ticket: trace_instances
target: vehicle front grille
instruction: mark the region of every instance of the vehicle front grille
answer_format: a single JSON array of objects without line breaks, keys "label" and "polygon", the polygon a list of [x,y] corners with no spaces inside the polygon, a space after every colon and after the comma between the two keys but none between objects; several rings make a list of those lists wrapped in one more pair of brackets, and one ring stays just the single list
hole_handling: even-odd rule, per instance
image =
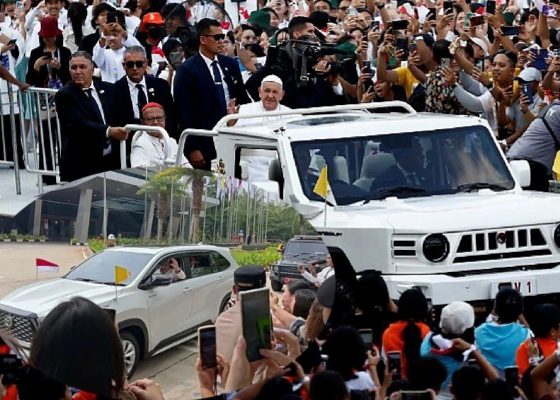
[{"label": "vehicle front grille", "polygon": [[467,234],[462,235],[456,252],[457,256],[453,262],[456,263],[514,258],[519,258],[548,255],[552,254],[540,229],[538,228],[518,228],[514,229],[497,230]]},{"label": "vehicle front grille", "polygon": [[37,324],[36,320],[33,318],[14,314],[0,309],[0,331],[20,341],[31,343]]}]

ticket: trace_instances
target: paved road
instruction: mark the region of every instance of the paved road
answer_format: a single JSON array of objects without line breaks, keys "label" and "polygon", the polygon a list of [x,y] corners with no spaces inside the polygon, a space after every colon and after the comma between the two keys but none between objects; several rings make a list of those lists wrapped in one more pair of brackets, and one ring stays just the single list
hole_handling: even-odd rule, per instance
[{"label": "paved road", "polygon": [[[0,298],[16,288],[41,280],[49,279],[60,276],[69,271],[71,267],[82,261],[87,255],[87,249],[83,247],[46,243],[0,243]],[[157,380],[163,389],[166,400],[193,399],[198,398],[197,380],[194,367],[196,360],[197,344],[196,340],[192,340],[142,363],[139,366],[132,379],[136,379],[148,377]],[[42,258],[60,265],[59,273],[41,273],[36,278],[35,267],[35,258]]]}]

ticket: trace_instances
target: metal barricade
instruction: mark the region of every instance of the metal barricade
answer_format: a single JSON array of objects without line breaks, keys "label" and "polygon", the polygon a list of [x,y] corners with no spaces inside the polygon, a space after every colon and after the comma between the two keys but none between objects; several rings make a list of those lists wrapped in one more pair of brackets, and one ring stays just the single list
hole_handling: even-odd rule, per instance
[{"label": "metal barricade", "polygon": [[[163,137],[165,142],[164,151],[165,149],[165,156],[164,165],[171,165],[176,161],[172,159],[170,152],[171,147],[169,144],[170,139],[169,135],[165,129],[161,127],[157,126],[142,125],[136,124],[128,124],[124,127],[129,134],[143,131],[146,132],[156,132],[160,133]],[[120,157],[121,169],[127,168],[126,147],[126,141],[121,141],[120,146]],[[131,151],[133,147],[137,137],[136,135],[132,138],[131,145]]]},{"label": "metal barricade", "polygon": [[56,179],[50,183],[60,183],[59,172],[59,162],[61,150],[61,133],[60,124],[55,106],[54,97],[58,90],[54,89],[32,87],[25,91],[18,93],[18,105],[23,116],[20,120],[20,131],[26,133],[27,140],[23,140],[23,148],[26,171],[40,175],[39,192],[42,193],[43,177],[51,176]]}]

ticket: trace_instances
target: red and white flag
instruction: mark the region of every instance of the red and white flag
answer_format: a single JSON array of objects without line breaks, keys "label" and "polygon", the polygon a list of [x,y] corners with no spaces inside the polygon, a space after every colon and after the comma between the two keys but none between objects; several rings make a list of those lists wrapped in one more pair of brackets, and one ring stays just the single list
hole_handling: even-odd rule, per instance
[{"label": "red and white flag", "polygon": [[59,265],[43,259],[36,258],[36,264],[37,272],[58,272],[59,270]]}]

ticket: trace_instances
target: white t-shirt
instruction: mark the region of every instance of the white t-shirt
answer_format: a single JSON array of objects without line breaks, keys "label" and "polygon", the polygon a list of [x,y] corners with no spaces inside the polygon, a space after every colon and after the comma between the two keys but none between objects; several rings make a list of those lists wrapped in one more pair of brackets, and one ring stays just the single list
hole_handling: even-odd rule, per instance
[{"label": "white t-shirt", "polygon": [[375,389],[375,385],[371,377],[367,372],[363,371],[359,371],[355,374],[357,378],[346,381],[346,384],[348,391],[372,391]]}]

